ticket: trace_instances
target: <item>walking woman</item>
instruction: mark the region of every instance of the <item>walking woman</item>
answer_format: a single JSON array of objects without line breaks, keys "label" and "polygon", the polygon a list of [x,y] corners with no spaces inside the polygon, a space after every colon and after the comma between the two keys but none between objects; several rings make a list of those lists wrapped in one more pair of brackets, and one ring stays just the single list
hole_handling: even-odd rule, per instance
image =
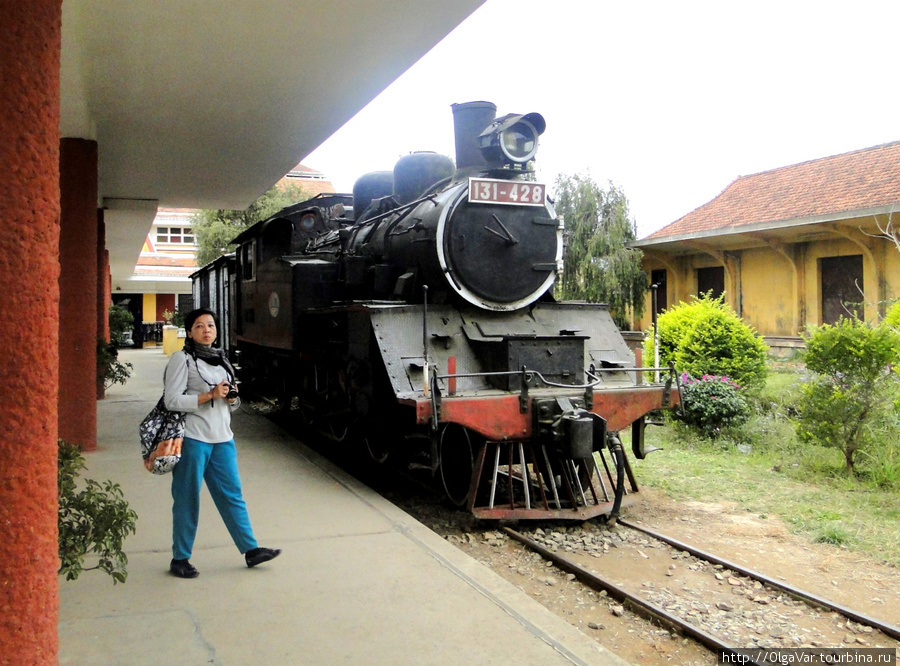
[{"label": "walking woman", "polygon": [[190,562],[199,517],[201,484],[204,479],[219,512],[236,546],[243,555],[249,568],[278,557],[282,550],[259,547],[254,537],[242,491],[238,470],[236,449],[231,428],[231,413],[241,404],[234,385],[234,371],[223,351],[212,347],[217,335],[215,314],[204,308],[191,311],[185,318],[186,339],[183,351],[174,352],[164,374],[166,409],[186,413],[185,430],[180,459],[172,473],[173,519],[173,558],[170,565],[171,574],[181,578],[196,578],[200,573]]}]

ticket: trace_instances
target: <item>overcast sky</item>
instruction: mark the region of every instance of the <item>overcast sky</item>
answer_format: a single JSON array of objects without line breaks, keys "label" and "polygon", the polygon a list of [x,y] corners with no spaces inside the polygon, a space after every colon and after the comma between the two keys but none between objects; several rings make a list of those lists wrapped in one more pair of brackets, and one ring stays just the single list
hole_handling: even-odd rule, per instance
[{"label": "overcast sky", "polygon": [[397,158],[417,150],[433,150],[453,157],[451,104],[479,100],[495,102],[499,114],[540,112],[548,122],[537,156],[538,178],[551,184],[558,174],[585,173],[604,185],[610,180],[624,190],[642,237],[711,200],[737,177],[900,139],[900,72],[896,32],[900,22],[900,1],[776,1],[656,2],[589,0],[487,0],[486,4],[303,162],[325,173],[339,191],[350,191],[356,178],[367,171],[392,169]]}]

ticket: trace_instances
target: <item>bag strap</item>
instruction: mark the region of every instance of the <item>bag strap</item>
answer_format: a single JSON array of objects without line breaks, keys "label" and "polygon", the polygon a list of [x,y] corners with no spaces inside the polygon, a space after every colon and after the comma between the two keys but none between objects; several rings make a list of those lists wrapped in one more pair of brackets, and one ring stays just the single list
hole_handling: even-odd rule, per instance
[{"label": "bag strap", "polygon": [[[164,388],[163,393],[158,403],[157,402],[157,407],[165,411],[169,411],[165,406],[165,379],[167,370],[167,366],[164,370]],[[189,356],[185,353],[185,358],[186,368],[189,373]],[[186,395],[188,390],[187,387],[187,381],[186,386],[183,395]]]}]

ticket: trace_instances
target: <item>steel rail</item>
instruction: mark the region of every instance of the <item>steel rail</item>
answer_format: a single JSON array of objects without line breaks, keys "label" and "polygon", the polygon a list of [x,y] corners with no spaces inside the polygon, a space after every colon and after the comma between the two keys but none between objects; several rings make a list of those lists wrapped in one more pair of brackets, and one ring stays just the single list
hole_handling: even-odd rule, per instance
[{"label": "steel rail", "polygon": [[763,662],[755,661],[747,655],[747,649],[736,648],[723,642],[715,636],[695,626],[668,612],[662,608],[643,599],[586,570],[571,560],[550,550],[526,536],[505,526],[504,531],[513,538],[555,564],[561,569],[576,576],[581,582],[593,589],[606,591],[608,595],[623,605],[627,604],[634,611],[648,619],[657,621],[676,629],[697,641],[709,649],[717,652],[721,655],[726,653],[737,657],[737,663],[763,665]]},{"label": "steel rail", "polygon": [[827,599],[774,579],[759,572],[746,568],[663,534],[649,528],[637,525],[625,520],[619,519],[618,524],[634,529],[712,563],[721,565],[748,577],[775,588],[779,589],[796,598],[839,613],[850,619],[877,629],[883,633],[896,639],[900,639],[900,628],[876,619]]}]

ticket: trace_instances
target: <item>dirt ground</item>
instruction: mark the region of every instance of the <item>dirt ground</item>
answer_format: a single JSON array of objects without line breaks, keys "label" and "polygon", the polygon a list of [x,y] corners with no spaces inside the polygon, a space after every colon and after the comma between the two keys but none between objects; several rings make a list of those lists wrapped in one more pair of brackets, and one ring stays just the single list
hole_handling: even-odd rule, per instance
[{"label": "dirt ground", "polygon": [[[767,591],[723,569],[702,564],[632,530],[616,527],[619,537],[595,527],[611,549],[570,554],[572,558],[603,576],[643,594],[648,601],[669,607],[677,607],[734,644],[773,647],[825,646],[896,647],[896,641],[830,613],[819,612],[783,595]],[[900,624],[900,570],[832,545],[811,543],[790,533],[778,516],[753,516],[728,503],[676,502],[663,493],[644,487],[642,503],[628,509],[623,517],[739,564],[891,624]],[[499,532],[464,529],[445,533],[446,537],[626,660],[635,664],[715,664],[715,655],[675,633],[646,622],[601,595],[587,589]]]},{"label": "dirt ground", "polygon": [[[896,624],[900,621],[900,572],[897,568],[874,561],[869,557],[825,543],[812,543],[801,537],[792,535],[777,515],[768,515],[764,518],[741,511],[734,504],[725,503],[676,502],[654,489],[644,489],[645,501],[625,517],[676,537],[680,540],[721,555],[732,561],[882,620]],[[680,537],[672,528],[677,525]]]}]

